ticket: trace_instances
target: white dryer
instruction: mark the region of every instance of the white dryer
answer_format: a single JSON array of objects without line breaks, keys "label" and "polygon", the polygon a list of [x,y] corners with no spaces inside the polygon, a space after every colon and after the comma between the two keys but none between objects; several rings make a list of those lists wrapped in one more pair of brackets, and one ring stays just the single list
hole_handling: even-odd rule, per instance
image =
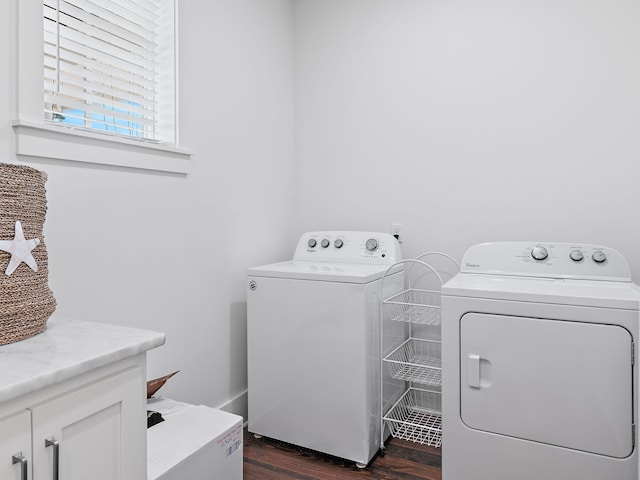
[{"label": "white dryer", "polygon": [[443,480],[600,480],[605,479],[638,480],[638,463],[636,423],[638,412],[637,340],[639,333],[639,289],[631,280],[628,264],[620,253],[608,248],[573,244],[505,242],[475,245],[463,257],[461,272],[443,286],[442,308],[443,428]]},{"label": "white dryer", "polygon": [[[249,269],[247,286],[248,330],[248,428],[251,432],[350,460],[364,467],[378,450],[380,434],[379,314],[380,280],[385,271],[402,257],[398,241],[389,234],[366,232],[309,232],[301,236],[293,260]],[[404,288],[404,272],[393,272],[384,279],[385,296],[389,296]],[[397,326],[403,330],[396,335],[403,335],[404,324]]]}]

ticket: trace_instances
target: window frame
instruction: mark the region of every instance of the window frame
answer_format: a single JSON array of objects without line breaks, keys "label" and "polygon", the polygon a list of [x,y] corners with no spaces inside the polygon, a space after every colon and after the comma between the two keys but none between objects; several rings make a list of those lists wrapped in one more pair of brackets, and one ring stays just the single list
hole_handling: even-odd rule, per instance
[{"label": "window frame", "polygon": [[15,138],[15,155],[56,159],[186,174],[191,171],[191,152],[178,144],[178,83],[177,60],[178,20],[177,16],[178,0],[174,0],[174,56],[175,74],[174,89],[175,114],[174,123],[176,132],[175,143],[161,142],[149,142],[106,132],[100,133],[79,129],[63,124],[52,124],[44,120],[43,79],[43,49],[44,39],[42,14],[43,10],[42,0],[12,0],[15,33],[11,32],[15,41],[12,63],[14,74],[12,91],[14,99],[12,124]]}]

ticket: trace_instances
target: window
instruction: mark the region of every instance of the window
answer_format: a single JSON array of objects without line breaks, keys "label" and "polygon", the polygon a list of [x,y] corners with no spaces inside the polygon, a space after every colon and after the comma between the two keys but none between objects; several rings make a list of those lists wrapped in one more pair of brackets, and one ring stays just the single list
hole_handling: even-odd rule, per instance
[{"label": "window", "polygon": [[112,132],[131,137],[156,140],[159,133],[156,128],[156,91],[159,53],[158,30],[159,5],[157,0],[126,0],[93,2],[89,0],[44,0],[44,119],[93,130]]},{"label": "window", "polygon": [[[178,145],[176,95],[177,90],[176,57],[176,0],[15,0],[18,20],[17,80],[16,153],[23,154],[182,172],[187,169],[188,153]],[[32,37],[38,27],[39,52]],[[55,143],[59,143],[63,154],[55,154]],[[34,56],[41,63],[37,74]],[[172,156],[179,162],[173,167]],[[33,78],[37,75],[40,80],[36,83]]]}]

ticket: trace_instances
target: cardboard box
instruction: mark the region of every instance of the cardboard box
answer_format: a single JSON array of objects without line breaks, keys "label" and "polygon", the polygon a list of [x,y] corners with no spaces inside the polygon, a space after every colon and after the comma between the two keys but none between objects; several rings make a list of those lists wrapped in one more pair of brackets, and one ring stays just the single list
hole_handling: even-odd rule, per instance
[{"label": "cardboard box", "polygon": [[240,416],[208,407],[191,405],[160,398],[149,400],[148,410],[160,411],[166,420],[147,430],[148,471],[147,480],[242,480],[243,472],[243,420]]}]

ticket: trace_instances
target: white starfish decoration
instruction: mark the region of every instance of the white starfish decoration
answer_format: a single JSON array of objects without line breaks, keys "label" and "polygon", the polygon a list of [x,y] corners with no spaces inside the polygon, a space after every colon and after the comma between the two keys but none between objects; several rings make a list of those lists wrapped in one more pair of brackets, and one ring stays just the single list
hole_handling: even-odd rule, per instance
[{"label": "white starfish decoration", "polygon": [[25,239],[22,226],[20,221],[16,221],[15,226],[15,234],[13,240],[0,240],[0,250],[11,254],[11,258],[5,273],[8,276],[12,274],[22,262],[26,263],[35,273],[38,268],[35,259],[31,253],[34,248],[39,245],[40,241],[38,238],[27,240]]}]

